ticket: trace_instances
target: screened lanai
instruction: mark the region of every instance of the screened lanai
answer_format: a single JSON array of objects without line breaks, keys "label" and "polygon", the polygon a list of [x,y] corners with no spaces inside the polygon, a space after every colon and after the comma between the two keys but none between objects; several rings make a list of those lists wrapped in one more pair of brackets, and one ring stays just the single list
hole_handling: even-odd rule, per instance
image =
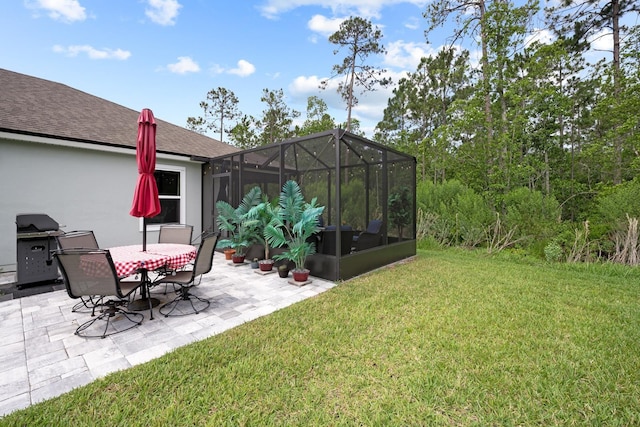
[{"label": "screened lanai", "polygon": [[331,280],[344,280],[416,254],[415,226],[416,209],[415,194],[415,158],[340,129],[328,131],[289,140],[212,159],[204,166],[203,181],[203,229],[217,229],[215,203],[223,199],[235,207],[252,187],[257,186],[272,200],[277,198],[284,182],[291,179],[298,182],[307,201],[315,197],[325,209],[319,225],[321,230],[316,237],[316,253],[308,258],[306,267],[311,270],[311,275]]}]

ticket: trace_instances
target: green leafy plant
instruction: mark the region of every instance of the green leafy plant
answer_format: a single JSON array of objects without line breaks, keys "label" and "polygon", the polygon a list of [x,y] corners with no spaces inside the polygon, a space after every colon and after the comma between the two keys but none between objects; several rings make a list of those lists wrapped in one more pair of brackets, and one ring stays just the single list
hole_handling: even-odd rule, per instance
[{"label": "green leafy plant", "polygon": [[545,246],[544,251],[545,257],[548,262],[558,262],[561,260],[563,253],[562,248],[556,241],[552,241],[547,245]]},{"label": "green leafy plant", "polygon": [[279,207],[277,200],[269,201],[267,195],[262,195],[262,201],[247,212],[247,219],[255,221],[256,233],[256,238],[258,242],[264,245],[265,250],[264,254],[266,260],[270,259],[270,245],[267,238],[266,239],[265,229],[278,214]]},{"label": "green leafy plant", "polygon": [[267,242],[274,247],[287,247],[286,252],[273,256],[274,260],[290,260],[295,264],[296,270],[304,270],[306,258],[315,252],[315,244],[308,242],[309,238],[319,231],[318,220],[324,210],[324,206],[317,206],[317,199],[313,198],[310,203],[305,202],[301,189],[295,181],[289,180],[283,186],[279,201],[279,208],[276,215],[265,229],[265,234]]},{"label": "green leafy plant", "polygon": [[236,255],[244,255],[247,248],[259,239],[258,225],[258,221],[249,217],[249,211],[260,203],[262,194],[259,187],[254,187],[244,196],[239,206],[235,209],[227,201],[219,201],[215,204],[218,211],[217,223],[220,230],[228,232],[228,237],[220,240],[218,243],[218,248],[232,248],[236,250]]},{"label": "green leafy plant", "polygon": [[[483,198],[472,189],[455,179],[451,179],[444,182],[436,184],[429,181],[423,181],[417,184],[416,193],[418,210],[422,212],[426,217],[418,217],[417,232],[420,238],[432,238],[441,245],[461,245],[465,247],[476,247],[485,241],[485,230],[494,222],[494,214],[491,208]],[[423,221],[428,218],[428,223]]]},{"label": "green leafy plant", "polygon": [[389,194],[388,203],[389,212],[388,210],[389,222],[397,228],[398,234],[398,240],[402,241],[403,230],[405,226],[409,225],[412,217],[411,213],[412,211],[412,206],[408,188],[404,187],[397,192],[390,195]]}]

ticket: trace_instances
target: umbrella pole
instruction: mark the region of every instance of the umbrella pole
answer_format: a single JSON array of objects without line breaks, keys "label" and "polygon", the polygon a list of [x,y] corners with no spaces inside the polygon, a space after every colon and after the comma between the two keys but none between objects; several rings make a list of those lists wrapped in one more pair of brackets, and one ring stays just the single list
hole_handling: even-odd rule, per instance
[{"label": "umbrella pole", "polygon": [[143,252],[146,252],[146,246],[147,228],[147,218],[145,217],[143,217],[143,242],[142,249],[143,247]]}]

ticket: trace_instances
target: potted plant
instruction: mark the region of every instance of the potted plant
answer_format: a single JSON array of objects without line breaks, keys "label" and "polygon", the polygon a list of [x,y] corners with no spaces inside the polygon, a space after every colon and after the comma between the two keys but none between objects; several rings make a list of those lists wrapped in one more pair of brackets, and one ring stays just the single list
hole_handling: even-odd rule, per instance
[{"label": "potted plant", "polygon": [[289,274],[289,268],[287,264],[286,263],[279,266],[278,267],[278,271],[279,277],[283,278],[287,278]]},{"label": "potted plant", "polygon": [[289,180],[283,186],[279,200],[279,208],[276,215],[265,229],[265,233],[268,243],[274,247],[286,247],[285,251],[281,254],[273,256],[277,260],[290,260],[296,265],[292,272],[296,281],[302,282],[307,281],[310,271],[304,267],[307,257],[315,252],[315,245],[309,241],[311,236],[319,231],[318,220],[324,210],[324,206],[317,206],[317,198],[313,198],[310,203],[305,202],[301,189],[295,181]]},{"label": "potted plant", "polygon": [[251,208],[247,214],[247,217],[256,221],[257,241],[264,246],[264,259],[259,261],[259,266],[261,271],[271,271],[274,264],[274,260],[270,258],[270,246],[265,233],[266,228],[277,214],[279,207],[276,200],[272,202],[268,200],[267,195],[262,195],[262,202]]},{"label": "potted plant", "polygon": [[257,239],[257,222],[249,218],[247,214],[251,208],[257,205],[261,199],[261,191],[259,187],[254,187],[244,196],[239,206],[235,209],[227,201],[217,201],[216,206],[218,211],[217,224],[221,231],[227,232],[227,237],[218,241],[218,247],[223,248],[230,248],[235,250],[235,254],[231,255],[233,263],[243,263],[246,250]]},{"label": "potted plant", "polygon": [[238,252],[234,253],[231,257],[232,263],[236,264],[240,264],[244,263],[245,259],[244,249],[245,251],[246,249],[247,248],[243,248]]},{"label": "potted plant", "polygon": [[235,254],[235,249],[229,248],[227,248],[223,250],[223,251],[226,260],[230,260],[232,259],[232,255]]},{"label": "potted plant", "polygon": [[409,225],[411,219],[412,207],[411,199],[408,188],[403,187],[398,190],[400,191],[390,194],[388,200],[388,216],[390,224],[396,226],[398,234],[398,241],[402,241],[404,227]]},{"label": "potted plant", "polygon": [[258,266],[261,271],[271,271],[273,267],[274,263],[274,259],[266,259],[258,261]]}]

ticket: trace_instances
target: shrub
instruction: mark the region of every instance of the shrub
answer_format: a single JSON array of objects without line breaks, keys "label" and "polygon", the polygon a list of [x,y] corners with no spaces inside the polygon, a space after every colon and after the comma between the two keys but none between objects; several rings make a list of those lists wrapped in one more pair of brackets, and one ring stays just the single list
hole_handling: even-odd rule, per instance
[{"label": "shrub", "polygon": [[430,221],[430,228],[427,234],[441,244],[450,245],[461,245],[471,247],[478,246],[484,239],[484,230],[492,223],[493,213],[482,197],[473,190],[455,179],[439,184],[434,184],[428,181],[420,182],[417,187],[417,205]]},{"label": "shrub", "polygon": [[596,203],[595,212],[591,219],[594,227],[603,226],[602,234],[609,234],[618,231],[626,231],[628,223],[627,216],[634,218],[640,216],[640,182],[637,178],[633,180],[602,191],[602,194],[596,198]]},{"label": "shrub", "polygon": [[556,228],[560,221],[560,210],[559,205],[555,198],[551,196],[545,196],[539,191],[532,191],[525,187],[521,187],[513,190],[506,194],[503,200],[506,212],[504,220],[507,228],[512,229],[517,227],[517,233],[514,237],[528,246],[532,241],[544,239],[554,234]]},{"label": "shrub", "polygon": [[556,262],[560,261],[563,255],[563,251],[561,246],[557,242],[553,241],[546,246],[545,245],[544,251],[545,257],[548,262]]}]

